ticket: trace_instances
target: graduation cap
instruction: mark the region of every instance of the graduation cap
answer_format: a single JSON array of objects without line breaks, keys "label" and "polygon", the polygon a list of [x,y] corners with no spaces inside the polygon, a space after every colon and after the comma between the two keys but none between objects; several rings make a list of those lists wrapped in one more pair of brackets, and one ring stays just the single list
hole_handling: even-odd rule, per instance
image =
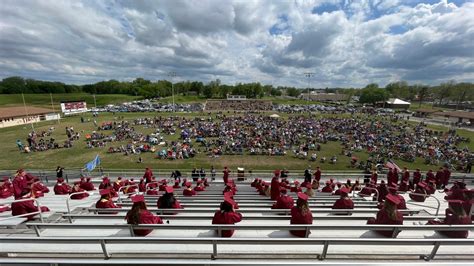
[{"label": "graduation cap", "polygon": [[422,188],[426,188],[427,184],[424,182],[420,182],[416,185]]},{"label": "graduation cap", "polygon": [[296,185],[300,184],[301,183],[297,180],[295,180],[294,183]]},{"label": "graduation cap", "polygon": [[64,178],[60,177],[61,178],[57,178],[57,182],[64,182]]},{"label": "graduation cap", "polygon": [[166,193],[173,193],[174,191],[173,187],[169,186],[166,186],[165,189]]},{"label": "graduation cap", "polygon": [[400,202],[400,200],[396,195],[388,194],[385,199],[387,201],[395,205],[398,205]]},{"label": "graduation cap", "polygon": [[75,184],[73,185],[78,185],[82,182],[79,181],[77,181],[73,183]]},{"label": "graduation cap", "polygon": [[132,195],[131,199],[133,203],[141,202],[144,201],[144,195],[138,194],[137,194],[133,196]]},{"label": "graduation cap", "polygon": [[347,195],[350,191],[350,189],[346,187],[342,187],[340,190],[341,194],[343,194]]},{"label": "graduation cap", "polygon": [[185,181],[185,186],[188,187],[189,187],[193,184],[191,182],[187,181],[186,183]]},{"label": "graduation cap", "polygon": [[288,192],[287,191],[285,187],[280,187],[280,192],[284,194]]},{"label": "graduation cap", "polygon": [[110,189],[103,189],[99,191],[99,193],[101,196],[110,194]]},{"label": "graduation cap", "polygon": [[308,195],[304,194],[306,193],[298,192],[297,195],[298,198],[302,200],[307,201],[308,199]]}]

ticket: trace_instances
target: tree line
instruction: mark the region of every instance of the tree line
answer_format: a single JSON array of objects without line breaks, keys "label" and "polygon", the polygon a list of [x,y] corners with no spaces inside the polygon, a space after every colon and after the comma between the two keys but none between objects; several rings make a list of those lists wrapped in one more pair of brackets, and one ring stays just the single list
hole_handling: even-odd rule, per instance
[{"label": "tree line", "polygon": [[[206,84],[199,81],[185,81],[172,83],[166,80],[151,81],[143,78],[137,78],[132,81],[120,81],[114,80],[102,81],[92,84],[79,85],[67,84],[60,82],[44,81],[19,77],[8,77],[0,81],[0,94],[37,93],[73,93],[108,94],[125,94],[150,98],[171,96],[173,92],[177,95],[194,95],[204,98],[226,98],[227,94],[244,95],[248,98],[261,98],[265,96],[282,96],[299,97],[302,92],[302,88],[264,85],[258,82],[246,83],[238,83],[234,85],[222,84],[218,78]],[[343,93],[352,96],[359,96],[359,102],[371,104],[393,98],[399,98],[409,101],[417,101],[421,103],[429,100],[441,104],[448,102],[460,103],[474,100],[474,84],[465,82],[459,83],[451,81],[432,86],[417,84],[410,85],[405,81],[391,82],[383,88],[374,83],[369,84],[363,88],[325,88],[324,92]]]}]

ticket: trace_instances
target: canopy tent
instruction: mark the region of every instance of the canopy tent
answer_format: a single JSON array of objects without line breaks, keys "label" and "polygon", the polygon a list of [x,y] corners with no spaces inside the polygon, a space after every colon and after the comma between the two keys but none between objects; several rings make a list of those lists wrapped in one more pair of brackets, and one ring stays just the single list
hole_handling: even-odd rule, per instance
[{"label": "canopy tent", "polygon": [[385,107],[388,108],[401,108],[405,109],[409,108],[410,104],[410,102],[407,102],[397,98],[392,98],[385,102]]},{"label": "canopy tent", "polygon": [[281,117],[277,114],[273,114],[269,116],[272,118],[279,118]]}]

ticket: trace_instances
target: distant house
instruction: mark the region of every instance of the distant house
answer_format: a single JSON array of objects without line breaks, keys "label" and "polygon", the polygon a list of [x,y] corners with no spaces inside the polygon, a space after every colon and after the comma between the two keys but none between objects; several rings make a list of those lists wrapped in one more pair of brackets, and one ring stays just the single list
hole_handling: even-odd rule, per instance
[{"label": "distant house", "polygon": [[245,100],[247,99],[245,95],[233,95],[227,94],[227,100]]},{"label": "distant house", "polygon": [[410,106],[410,102],[407,102],[397,98],[391,98],[384,103],[386,105],[383,107],[387,108],[398,109],[408,109]]},{"label": "distant house", "polygon": [[27,124],[43,121],[59,119],[60,117],[59,113],[54,113],[53,110],[44,108],[34,107],[25,107],[20,106],[16,107],[0,108],[0,128],[8,127]]}]

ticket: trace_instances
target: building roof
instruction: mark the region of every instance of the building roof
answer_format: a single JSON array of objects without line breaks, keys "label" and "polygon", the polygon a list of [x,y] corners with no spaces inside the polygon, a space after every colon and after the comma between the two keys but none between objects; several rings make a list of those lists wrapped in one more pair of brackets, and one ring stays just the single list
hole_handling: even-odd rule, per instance
[{"label": "building roof", "polygon": [[392,98],[387,101],[388,104],[397,105],[410,105],[410,102],[407,102],[397,98]]},{"label": "building roof", "polygon": [[433,114],[435,115],[449,117],[463,118],[468,119],[474,119],[474,112],[456,111],[448,111],[444,112],[437,112]]},{"label": "building roof", "polygon": [[[0,108],[0,119],[11,118],[22,117],[26,117],[25,107],[21,106],[16,106],[14,107],[6,107]],[[53,110],[45,108],[28,106],[26,108],[29,116],[34,115],[39,115],[44,114],[53,113]]]}]

